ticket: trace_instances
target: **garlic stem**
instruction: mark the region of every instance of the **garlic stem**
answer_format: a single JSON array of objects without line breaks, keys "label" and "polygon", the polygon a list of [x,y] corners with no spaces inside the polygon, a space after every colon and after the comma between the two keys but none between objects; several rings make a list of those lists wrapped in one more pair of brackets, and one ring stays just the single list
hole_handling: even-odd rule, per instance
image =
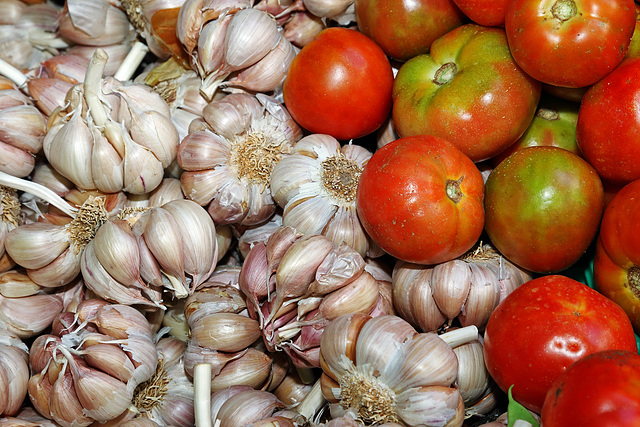
[{"label": "garlic stem", "polygon": [[4,172],[0,172],[0,185],[1,185],[29,193],[45,201],[59,209],[66,214],[73,218],[78,209],[74,207],[50,189],[38,183],[15,177]]},{"label": "garlic stem", "polygon": [[211,416],[211,388],[212,366],[208,363],[199,363],[194,366],[194,411],[196,427],[211,427],[212,423]]},{"label": "garlic stem", "polygon": [[442,339],[452,348],[455,348],[459,346],[479,339],[478,328],[474,325],[468,326],[453,330],[440,335],[438,336]]},{"label": "garlic stem", "polygon": [[299,413],[304,417],[306,421],[311,421],[312,419],[325,404],[326,400],[323,395],[321,389],[321,382],[319,378],[314,384],[300,404],[295,407],[295,410]]},{"label": "garlic stem", "polygon": [[146,55],[149,50],[146,44],[139,41],[136,41],[114,75],[114,78],[123,82],[130,80]]},{"label": "garlic stem", "polygon": [[0,59],[0,74],[8,78],[21,89],[26,88],[26,84],[27,78],[22,72],[15,67],[4,60]]}]

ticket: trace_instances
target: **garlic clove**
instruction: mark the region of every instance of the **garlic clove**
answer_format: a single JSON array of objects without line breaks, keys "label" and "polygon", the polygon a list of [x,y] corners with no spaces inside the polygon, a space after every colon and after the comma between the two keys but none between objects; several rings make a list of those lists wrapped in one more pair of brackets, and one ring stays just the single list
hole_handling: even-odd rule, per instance
[{"label": "garlic clove", "polygon": [[131,124],[129,126],[132,138],[151,151],[165,169],[176,158],[177,150],[180,140],[177,129],[168,116],[160,112],[154,110],[150,110],[136,114],[132,114]]},{"label": "garlic clove", "polygon": [[461,312],[458,317],[462,326],[476,325],[480,330],[485,326],[492,312],[498,304],[500,296],[500,287],[495,276],[488,267],[477,264],[470,264],[471,274],[471,285],[469,290],[469,294]]},{"label": "garlic clove", "polygon": [[257,321],[243,315],[232,313],[213,313],[207,316],[199,318],[194,322],[190,324],[191,332],[191,338],[200,346],[226,352],[235,352],[246,348],[260,338],[261,334],[259,326]]},{"label": "garlic clove", "polygon": [[0,295],[0,324],[9,331],[14,333],[21,338],[30,338],[40,333],[50,326],[54,319],[62,310],[62,301],[57,295],[39,294],[17,298],[6,298]]},{"label": "garlic clove", "polygon": [[124,179],[123,160],[115,149],[103,135],[99,132],[95,126],[91,126],[90,130],[93,137],[93,147],[90,158],[91,172],[95,186],[101,191],[108,193],[115,193],[121,191],[124,185]]},{"label": "garlic clove", "polygon": [[219,423],[219,427],[235,427],[248,424],[255,421],[271,416],[276,409],[283,406],[278,400],[276,396],[269,392],[257,390],[249,390],[234,395],[224,402],[215,416],[216,424]]},{"label": "garlic clove", "polygon": [[[35,164],[33,155],[13,146],[0,141],[0,159],[3,159],[0,163],[0,171],[17,177],[27,177],[34,168]],[[11,159],[11,161],[3,160],[5,159]]]},{"label": "garlic clove", "polygon": [[5,240],[5,248],[7,252],[17,263],[25,268],[34,269],[42,268],[56,259],[61,254],[68,249],[70,245],[70,241],[63,227],[42,222],[36,222],[22,225],[10,231]]},{"label": "garlic clove", "polygon": [[464,419],[464,403],[461,404],[462,400],[460,394],[456,388],[440,386],[430,386],[426,387],[414,388],[404,391],[396,396],[397,411],[401,420],[408,425],[439,425],[448,427],[461,426]]},{"label": "garlic clove", "polygon": [[67,372],[60,375],[54,383],[51,388],[49,403],[49,410],[53,419],[60,424],[66,426],[76,426],[80,427],[92,424],[94,420],[85,414],[83,410],[83,406],[80,402],[76,393],[73,379],[71,373]]},{"label": "garlic clove", "polygon": [[200,30],[203,24],[203,14],[202,10],[204,2],[203,0],[186,0],[181,7],[178,16],[176,24],[176,35],[185,48],[187,53],[191,54],[194,50],[197,44]]},{"label": "garlic clove", "polygon": [[98,310],[93,321],[100,332],[118,339],[127,339],[133,334],[141,335],[151,337],[151,328],[148,321],[141,312],[134,308],[126,305],[119,304],[109,305],[104,306]]},{"label": "garlic clove", "polygon": [[240,357],[228,362],[220,372],[212,378],[211,385],[213,392],[219,391],[235,385],[247,385],[255,389],[261,388],[266,382],[271,372],[272,364],[272,359],[264,352],[251,347]]},{"label": "garlic clove", "polygon": [[317,36],[320,32],[326,28],[325,22],[319,17],[305,10],[299,12],[293,13],[288,21],[283,26],[284,30],[283,35],[294,45],[299,48],[302,48]]},{"label": "garlic clove", "polygon": [[123,191],[135,194],[143,194],[151,191],[157,187],[162,181],[164,174],[164,169],[162,164],[156,157],[152,151],[145,147],[137,143],[125,132],[122,134],[125,146],[124,167],[124,184]]},{"label": "garlic clove", "polygon": [[103,224],[96,232],[93,242],[93,252],[98,261],[103,267],[115,280],[124,284],[135,283],[139,278],[139,271],[140,259],[137,247],[137,242],[129,224],[126,220],[122,220],[114,219]]},{"label": "garlic clove", "polygon": [[[14,270],[8,270],[0,274],[0,295],[7,298],[16,298],[34,295],[40,291],[41,287],[27,277],[29,276]],[[8,260],[9,256],[5,256]]]},{"label": "garlic clove", "polygon": [[221,135],[229,140],[233,140],[238,135],[245,131],[250,126],[252,117],[261,114],[261,106],[256,98],[246,94],[235,94],[231,97],[225,97],[218,101],[209,103],[203,108],[202,113],[204,118],[217,135]]},{"label": "garlic clove", "polygon": [[[37,372],[30,377],[28,383],[28,395],[31,402],[36,411],[46,416],[51,417],[50,407],[49,405],[52,385],[49,383],[47,375],[41,372]],[[8,391],[6,391],[4,395],[8,395]]]},{"label": "garlic clove", "polygon": [[46,132],[46,120],[42,113],[35,107],[31,105],[19,105],[0,110],[0,139],[4,142],[29,153],[35,155],[41,150]]},{"label": "garlic clove", "polygon": [[225,45],[224,40],[233,14],[225,14],[217,19],[207,22],[199,32],[197,44],[197,53],[200,75],[208,75],[217,71],[224,65],[224,49]]},{"label": "garlic clove", "polygon": [[491,379],[485,366],[483,350],[483,345],[477,340],[452,348],[458,359],[458,374],[456,383],[459,391],[467,407],[476,403],[488,392]]},{"label": "garlic clove", "polygon": [[[320,351],[320,365],[324,373],[329,376],[333,381],[337,381],[348,371],[354,367],[353,363],[356,359],[356,345],[360,333],[363,327],[372,317],[362,313],[352,313],[354,314],[344,315],[334,320],[326,326],[321,337]],[[343,354],[347,358],[342,358]]]},{"label": "garlic clove", "polygon": [[451,261],[439,264],[433,267],[430,283],[433,291],[433,297],[440,310],[450,321],[456,317],[460,312],[465,301],[469,293],[471,278],[471,272],[466,262],[457,259]]},{"label": "garlic clove", "polygon": [[379,290],[378,281],[372,275],[364,271],[361,275],[347,285],[326,295],[323,300],[318,309],[322,317],[328,320],[332,320],[344,314],[353,313],[368,313],[376,306],[379,296]]},{"label": "garlic clove", "polygon": [[87,364],[91,367],[100,370],[125,383],[131,379],[135,368],[127,355],[118,345],[110,344],[97,344],[86,347],[82,351],[82,355]]},{"label": "garlic clove", "polygon": [[63,286],[69,283],[79,275],[80,271],[80,260],[81,254],[74,247],[70,247],[57,258],[45,266],[38,269],[27,269],[27,274],[32,281],[43,287],[52,288]]},{"label": "garlic clove", "polygon": [[93,46],[102,46],[120,43],[135,35],[133,28],[130,24],[125,13],[115,6],[104,0],[72,0],[65,3],[65,11],[61,14],[58,32],[60,36],[77,44]]}]

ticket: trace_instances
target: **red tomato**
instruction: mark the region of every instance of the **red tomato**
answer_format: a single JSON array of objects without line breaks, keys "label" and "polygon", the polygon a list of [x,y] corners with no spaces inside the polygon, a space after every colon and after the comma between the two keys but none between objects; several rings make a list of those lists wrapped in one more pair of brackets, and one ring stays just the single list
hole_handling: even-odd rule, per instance
[{"label": "red tomato", "polygon": [[627,50],[635,28],[636,14],[633,0],[513,0],[508,2],[505,14],[505,28],[513,57],[524,71],[539,81],[553,85],[572,87],[581,87],[591,85],[605,76],[621,62]]},{"label": "red tomato", "polygon": [[505,21],[505,12],[507,0],[454,0],[454,1],[464,14],[477,24],[485,26],[503,26]]},{"label": "red tomato", "polygon": [[577,141],[584,158],[592,165],[603,179],[624,184],[640,178],[640,116],[638,112],[640,108],[640,58],[627,58],[618,67],[603,79],[589,88],[582,100],[579,112],[576,133]]},{"label": "red tomato", "polygon": [[474,24],[466,24],[455,29],[434,41],[429,54],[419,55],[404,63],[399,70],[393,86],[393,118],[398,134],[403,137],[414,135],[429,134],[445,138],[473,160],[477,162],[493,157],[515,142],[527,128],[533,118],[540,97],[541,85],[521,70],[511,56],[503,29],[484,27]]},{"label": "red tomato", "polygon": [[628,184],[618,191],[607,206],[603,215],[593,268],[595,283],[598,290],[621,306],[629,316],[636,331],[640,332],[640,179]]},{"label": "red tomato", "polygon": [[417,55],[429,52],[430,47],[432,42],[449,31],[463,24],[466,18],[452,0],[354,0],[357,25],[360,31],[371,38],[391,57],[398,60],[405,61]]},{"label": "red tomato", "polygon": [[637,353],[617,350],[611,350],[592,354],[574,363],[559,376],[548,391],[543,405],[541,421],[545,427],[565,427],[569,426],[592,427],[640,427],[640,357]]},{"label": "red tomato", "polygon": [[393,73],[390,63],[382,49],[368,37],[355,30],[338,27],[324,29],[313,41],[303,47],[291,63],[283,88],[283,95],[286,107],[296,122],[310,132],[328,134],[340,140],[355,139],[366,135],[378,129],[388,117],[391,109],[391,95],[393,83]]},{"label": "red tomato", "polygon": [[534,146],[517,150],[492,170],[486,182],[485,197],[485,229],[492,243],[507,259],[525,269],[541,273],[559,272],[573,265],[585,252],[596,236],[602,215],[604,202],[602,183],[595,170],[579,156],[559,147]]},{"label": "red tomato", "polygon": [[562,275],[550,275],[534,279],[518,287],[504,299],[492,313],[487,324],[484,336],[484,355],[488,372],[502,390],[507,391],[513,384],[513,398],[530,410],[540,413],[547,392],[558,376],[574,362],[592,353],[607,350],[637,351],[635,336],[629,319],[619,306],[598,292],[575,280]]},{"label": "red tomato", "polygon": [[376,151],[365,167],[359,181],[357,196],[357,211],[364,228],[376,243],[392,256],[405,261],[420,264],[434,264],[450,260],[463,254],[475,244],[482,232],[484,217],[482,205],[484,186],[480,172],[473,162],[445,139],[429,135],[420,135],[395,140]]}]

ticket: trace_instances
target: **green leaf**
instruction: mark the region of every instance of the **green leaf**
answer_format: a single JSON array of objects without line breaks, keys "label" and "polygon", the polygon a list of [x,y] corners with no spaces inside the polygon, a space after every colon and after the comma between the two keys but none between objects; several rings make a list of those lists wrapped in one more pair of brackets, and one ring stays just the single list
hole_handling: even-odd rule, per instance
[{"label": "green leaf", "polygon": [[516,420],[521,420],[529,422],[534,427],[539,427],[538,423],[531,413],[523,406],[519,403],[514,400],[512,396],[512,391],[513,385],[511,385],[508,391],[508,427],[512,427]]}]

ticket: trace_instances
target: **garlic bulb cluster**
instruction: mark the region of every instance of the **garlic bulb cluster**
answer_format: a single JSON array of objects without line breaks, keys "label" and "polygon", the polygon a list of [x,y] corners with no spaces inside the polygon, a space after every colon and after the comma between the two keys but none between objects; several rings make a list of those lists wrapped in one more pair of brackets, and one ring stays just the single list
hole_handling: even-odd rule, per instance
[{"label": "garlic bulb cluster", "polygon": [[271,356],[256,344],[261,336],[258,321],[247,316],[245,298],[238,288],[239,267],[222,267],[217,269],[206,282],[201,285],[185,302],[184,311],[190,332],[185,358],[185,366],[188,373],[193,376],[196,363],[211,363],[212,371],[211,388],[214,392],[233,386],[243,385],[254,389],[273,388],[283,379],[286,369],[281,369]]},{"label": "garlic bulb cluster", "polygon": [[417,265],[401,261],[397,262],[393,270],[394,304],[400,316],[422,331],[435,331],[442,326],[451,325],[456,318],[462,326],[474,325],[482,330],[498,303],[516,288],[532,278],[531,274],[503,258],[491,245],[482,242],[460,258],[432,266]]},{"label": "garlic bulb cluster", "polygon": [[217,263],[218,251],[215,225],[205,210],[195,202],[185,199],[175,199],[160,206],[142,210],[125,208],[114,218],[101,225],[82,253],[81,270],[87,287],[104,299],[122,304],[138,304],[148,307],[161,307],[163,287],[175,298],[185,298],[201,283],[211,275]]},{"label": "garlic bulb cluster", "polygon": [[164,169],[172,163],[175,158],[179,141],[179,135],[172,121],[169,108],[164,100],[148,86],[140,84],[126,84],[111,78],[101,79],[107,57],[106,52],[98,48],[89,64],[83,84],[74,85],[67,95],[67,107],[50,118],[50,128],[43,142],[43,151],[48,161],[57,171],[83,190],[97,189],[107,193],[122,191],[137,194],[150,192],[158,186],[164,177]]},{"label": "garlic bulb cluster", "polygon": [[21,70],[27,71],[36,69],[41,62],[54,55],[61,49],[68,47],[68,43],[56,35],[61,8],[52,2],[43,2],[32,4],[18,0],[3,0],[2,5],[2,15],[0,19],[0,59]]},{"label": "garlic bulb cluster", "polygon": [[186,0],[179,12],[176,29],[177,36],[190,58],[191,67],[196,70],[203,81],[201,90],[210,100],[222,84],[247,91],[269,93],[281,86],[293,58],[297,52],[295,47],[283,36],[275,19],[269,14],[251,6],[249,0],[235,0],[227,2],[218,2],[210,0]]},{"label": "garlic bulb cluster", "polygon": [[356,209],[356,194],[360,176],[372,153],[362,146],[350,144],[341,146],[340,142],[331,136],[320,134],[311,134],[298,141],[289,154],[284,154],[273,169],[270,182],[273,198],[283,210],[282,218],[283,225],[292,227],[305,234],[321,234],[327,237],[337,245],[345,244],[350,246],[363,256],[376,257],[384,253],[380,247],[371,240],[360,223]]},{"label": "garlic bulb cluster", "polygon": [[0,329],[0,416],[6,416],[15,415],[21,409],[27,393],[27,383],[29,379],[28,352],[28,347],[22,342],[18,336],[4,329]]},{"label": "garlic bulb cluster", "polygon": [[47,122],[45,116],[35,107],[30,99],[15,88],[0,90],[0,171],[18,177],[25,177],[29,175],[35,166],[35,156],[41,151],[47,128]]},{"label": "garlic bulb cluster", "polygon": [[[332,416],[337,418],[349,413],[364,424],[396,423],[407,426],[461,426],[464,420],[464,404],[459,390],[455,385],[458,369],[458,360],[449,343],[433,332],[418,333],[409,323],[397,316],[385,315],[373,317],[361,313],[341,315],[326,327],[321,339],[320,350],[322,392],[329,402]],[[475,332],[470,334],[471,339],[477,339],[477,329],[473,328]]]},{"label": "garlic bulb cluster", "polygon": [[266,242],[256,243],[250,251],[242,267],[239,279],[240,288],[246,296],[250,315],[259,321],[263,339],[270,351],[283,349],[297,367],[319,367],[320,338],[327,323],[345,313],[364,313],[373,315],[388,314],[393,310],[388,299],[391,283],[367,271],[367,264],[360,254],[348,245],[337,245],[323,235],[303,235],[291,227],[283,226],[271,234]]},{"label": "garlic bulb cluster", "polygon": [[202,129],[195,130],[182,140],[178,149],[177,162],[184,171],[180,178],[186,197],[206,207],[216,224],[256,225],[269,220],[275,212],[276,204],[272,197],[269,185],[273,167],[280,159],[302,136],[302,130],[293,120],[282,104],[267,95],[229,94],[220,100],[209,103],[203,110]]},{"label": "garlic bulb cluster", "polygon": [[35,409],[42,415],[57,422],[62,426],[88,426],[95,422],[106,422],[120,416],[132,403],[134,391],[138,385],[150,379],[156,372],[158,357],[150,325],[145,316],[132,307],[108,303],[98,299],[87,299],[79,304],[75,313],[63,313],[50,334],[40,335],[34,340],[29,353],[29,362],[32,374],[28,383],[28,395]]}]

